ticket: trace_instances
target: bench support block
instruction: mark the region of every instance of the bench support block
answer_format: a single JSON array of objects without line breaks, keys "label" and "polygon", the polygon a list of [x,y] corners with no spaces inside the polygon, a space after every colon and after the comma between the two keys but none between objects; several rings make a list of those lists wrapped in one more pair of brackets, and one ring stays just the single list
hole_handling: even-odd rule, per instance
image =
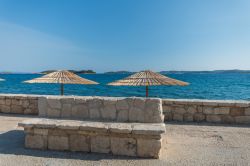
[{"label": "bench support block", "polygon": [[99,132],[88,131],[57,129],[48,129],[34,128],[24,127],[25,133],[25,147],[27,148],[45,150],[73,151],[74,152],[86,152],[105,153],[109,153],[115,155],[132,156],[136,157],[149,158],[159,158],[161,150],[162,144],[162,140],[161,136],[156,136],[138,135],[130,133],[116,133],[110,134]]}]

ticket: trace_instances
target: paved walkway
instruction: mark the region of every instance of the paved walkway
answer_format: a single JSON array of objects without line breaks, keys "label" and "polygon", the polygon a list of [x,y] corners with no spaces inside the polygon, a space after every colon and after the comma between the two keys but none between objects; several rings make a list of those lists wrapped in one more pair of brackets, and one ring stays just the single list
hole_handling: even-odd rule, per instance
[{"label": "paved walkway", "polygon": [[250,126],[212,126],[208,124],[199,124],[201,125],[193,124],[166,124],[167,133],[166,136],[168,143],[164,145],[163,154],[161,160],[141,159],[122,157],[115,157],[111,155],[79,153],[31,150],[24,148],[24,135],[22,129],[17,127],[18,122],[32,117],[17,116],[0,114],[0,166],[8,166],[12,165],[25,166],[64,166],[68,165],[72,166],[83,165],[139,165],[143,166],[150,165],[200,165],[226,165],[235,166],[233,165],[245,166],[250,165]]}]

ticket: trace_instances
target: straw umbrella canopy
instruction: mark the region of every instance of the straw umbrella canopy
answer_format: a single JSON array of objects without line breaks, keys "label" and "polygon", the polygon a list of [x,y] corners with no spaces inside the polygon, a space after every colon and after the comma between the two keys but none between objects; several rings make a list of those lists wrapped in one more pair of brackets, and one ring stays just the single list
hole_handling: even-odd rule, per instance
[{"label": "straw umbrella canopy", "polygon": [[50,73],[41,77],[26,81],[24,82],[27,83],[48,83],[61,84],[61,95],[65,94],[64,93],[64,84],[98,84],[98,83],[81,77],[73,73],[66,70],[61,70],[63,71],[58,71]]},{"label": "straw umbrella canopy", "polygon": [[158,73],[153,72],[149,70],[145,70],[147,71],[142,71],[134,74],[130,76],[125,78],[108,84],[108,85],[119,86],[145,86],[146,88],[146,97],[148,97],[148,87],[150,86],[169,85],[175,85],[184,86],[189,85],[189,83],[181,81],[167,77]]}]

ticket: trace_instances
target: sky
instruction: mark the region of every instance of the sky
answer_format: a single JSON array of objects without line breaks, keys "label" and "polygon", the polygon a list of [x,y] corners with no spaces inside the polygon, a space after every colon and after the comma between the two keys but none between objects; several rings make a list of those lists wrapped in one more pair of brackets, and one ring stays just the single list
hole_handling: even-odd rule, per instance
[{"label": "sky", "polygon": [[244,0],[34,0],[0,0],[0,71],[31,72],[36,72],[53,69],[90,69],[101,72],[121,70],[138,71],[148,69],[156,71],[171,70],[206,70],[239,69],[250,70],[250,0]]}]

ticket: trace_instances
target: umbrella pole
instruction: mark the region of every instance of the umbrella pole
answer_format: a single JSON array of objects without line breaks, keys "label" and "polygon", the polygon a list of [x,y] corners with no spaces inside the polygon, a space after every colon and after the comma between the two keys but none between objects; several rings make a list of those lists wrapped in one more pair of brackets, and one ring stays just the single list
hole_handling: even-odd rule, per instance
[{"label": "umbrella pole", "polygon": [[149,93],[149,91],[148,93],[149,89],[147,85],[146,87],[146,97],[148,97]]},{"label": "umbrella pole", "polygon": [[64,84],[61,84],[61,95],[64,95]]}]

